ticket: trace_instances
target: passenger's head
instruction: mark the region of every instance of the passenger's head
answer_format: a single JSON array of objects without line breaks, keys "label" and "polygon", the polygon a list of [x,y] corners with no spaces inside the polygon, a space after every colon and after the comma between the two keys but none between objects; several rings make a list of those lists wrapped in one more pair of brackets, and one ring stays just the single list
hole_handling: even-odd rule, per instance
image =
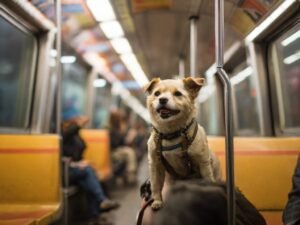
[{"label": "passenger's head", "polygon": [[222,188],[214,185],[210,186],[211,185],[204,186],[197,184],[192,184],[178,183],[171,189],[165,202],[165,206],[160,210],[154,218],[153,225],[227,225],[227,203],[226,196]]},{"label": "passenger's head", "polygon": [[120,112],[118,110],[114,109],[115,110],[111,110],[110,114],[109,123],[110,128],[115,129],[120,129],[121,125],[121,121],[122,117]]},{"label": "passenger's head", "polygon": [[[227,225],[227,206],[226,185],[222,182],[212,183],[204,181],[195,180],[191,181],[180,182],[174,185],[170,190],[165,201],[165,205],[154,217],[152,225],[209,225]],[[236,190],[236,225],[267,225],[263,217],[249,200],[238,190]]]}]

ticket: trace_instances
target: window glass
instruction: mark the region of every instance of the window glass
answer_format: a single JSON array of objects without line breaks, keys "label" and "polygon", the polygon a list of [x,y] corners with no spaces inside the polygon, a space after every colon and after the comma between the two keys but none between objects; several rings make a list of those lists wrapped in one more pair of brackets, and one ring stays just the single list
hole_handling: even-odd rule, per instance
[{"label": "window glass", "polygon": [[297,133],[299,133],[300,123],[300,24],[298,24],[276,40],[271,44],[269,62],[269,70],[271,74],[271,78],[275,78],[275,83],[277,96],[277,100],[276,109],[279,113],[280,127],[283,132],[289,130],[293,132],[297,127]]},{"label": "window glass", "polygon": [[37,43],[36,38],[31,34],[21,30],[0,15],[0,69],[0,127],[5,128],[24,128],[28,127],[31,102],[32,88],[34,76],[34,71],[36,59]]},{"label": "window glass", "polygon": [[222,90],[220,85],[215,75],[207,77],[207,84],[201,88],[198,99],[200,103],[199,110],[199,121],[206,131],[207,135],[224,135],[223,109],[222,96]]},{"label": "window glass", "polygon": [[87,103],[87,88],[88,72],[86,68],[77,63],[71,63],[69,64],[63,64],[63,110],[68,110],[71,108],[76,111],[78,115],[86,115],[87,113],[86,107]]},{"label": "window glass", "polygon": [[113,102],[112,100],[111,87],[105,80],[101,79],[98,80],[104,81],[103,82],[103,86],[99,87],[95,87],[95,97],[94,108],[92,124],[93,128],[105,128],[108,124],[109,115],[109,111],[111,107]]},{"label": "window glass", "polygon": [[254,77],[252,67],[245,65],[240,65],[230,74],[231,76],[230,80],[233,88],[233,97],[234,119],[234,123],[236,135],[245,136],[259,135],[259,128],[258,107],[256,89],[254,81]]}]

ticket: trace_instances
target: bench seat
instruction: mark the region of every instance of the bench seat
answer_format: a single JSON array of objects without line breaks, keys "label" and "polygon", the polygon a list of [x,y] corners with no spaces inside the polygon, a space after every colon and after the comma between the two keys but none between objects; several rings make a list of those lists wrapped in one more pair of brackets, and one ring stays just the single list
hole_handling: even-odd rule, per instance
[{"label": "bench seat", "polygon": [[8,225],[12,224],[25,225],[47,225],[57,217],[61,208],[62,199],[61,198],[60,154],[59,139],[58,135],[0,135],[0,171],[1,169],[0,178],[0,225]]},{"label": "bench seat", "polygon": [[[282,225],[282,211],[287,202],[288,196],[292,186],[292,178],[299,154],[300,154],[300,138],[272,137],[236,137],[234,140],[234,153],[235,175],[235,184],[256,207],[264,216],[268,225]],[[224,137],[208,137],[208,142],[209,146],[217,155],[220,160],[221,164],[223,178],[226,179],[225,150],[225,141]]]},{"label": "bench seat", "polygon": [[91,163],[92,166],[95,170],[98,176],[101,181],[106,181],[110,179],[111,178],[113,174],[111,161],[110,148],[110,143],[109,134],[107,130],[97,130],[83,129],[80,133],[81,137],[83,138],[86,143],[87,146],[84,154],[84,158]]},{"label": "bench seat", "polygon": [[0,207],[0,224],[42,224],[40,225],[48,224],[53,220],[55,215],[53,212],[57,211],[59,207],[60,206],[56,204],[48,205],[23,205],[5,204],[1,204]]}]

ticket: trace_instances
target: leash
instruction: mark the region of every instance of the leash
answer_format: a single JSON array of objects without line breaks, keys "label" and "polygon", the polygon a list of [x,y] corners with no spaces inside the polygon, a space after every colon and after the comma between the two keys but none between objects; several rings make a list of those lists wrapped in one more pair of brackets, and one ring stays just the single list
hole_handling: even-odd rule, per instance
[{"label": "leash", "polygon": [[137,223],[135,224],[139,225],[143,225],[142,224],[144,213],[146,208],[153,203],[154,199],[151,198],[151,199],[146,202],[143,206],[139,212],[137,216]]}]

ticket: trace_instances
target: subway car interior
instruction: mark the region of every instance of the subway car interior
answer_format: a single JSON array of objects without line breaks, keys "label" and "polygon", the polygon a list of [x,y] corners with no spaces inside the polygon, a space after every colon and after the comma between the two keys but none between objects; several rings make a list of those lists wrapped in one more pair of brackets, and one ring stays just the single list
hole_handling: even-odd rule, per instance
[{"label": "subway car interior", "polygon": [[[0,0],[0,225],[81,225],[88,224],[111,225],[159,224],[172,225],[182,224],[191,225],[300,225],[300,0]],[[182,179],[175,176],[167,167],[177,166],[177,161],[170,161],[166,164],[167,155],[177,155],[181,164],[192,157],[193,149],[202,149],[201,158],[207,153],[207,161],[203,161],[196,185],[187,177]],[[192,118],[192,122],[175,120],[182,112],[173,108],[188,101],[198,112],[190,111],[183,118]],[[219,178],[206,179],[203,164],[213,170],[213,160],[218,163]],[[171,143],[174,138],[182,141],[173,149],[164,149],[163,143]],[[191,141],[185,132],[195,123],[196,127]],[[156,100],[161,108],[151,109]],[[203,132],[203,139],[198,140],[199,132]],[[253,222],[257,217],[261,223]],[[222,190],[223,195],[217,195]]]}]

